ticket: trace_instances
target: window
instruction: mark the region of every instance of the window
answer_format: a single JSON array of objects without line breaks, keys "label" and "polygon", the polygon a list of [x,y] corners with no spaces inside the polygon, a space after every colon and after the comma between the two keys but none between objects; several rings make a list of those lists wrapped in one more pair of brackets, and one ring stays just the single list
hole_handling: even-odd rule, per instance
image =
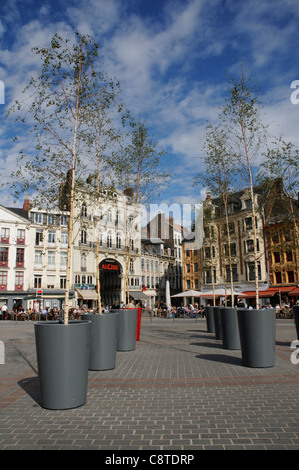
[{"label": "window", "polygon": [[99,235],[99,246],[102,247],[103,245],[103,233],[101,232],[100,231],[98,237]]},{"label": "window", "polygon": [[42,224],[42,220],[43,218],[41,213],[35,213],[34,216],[34,222],[38,224]]},{"label": "window", "polygon": [[186,267],[186,272],[189,273],[191,272],[190,264],[187,264]]},{"label": "window", "polygon": [[61,289],[65,289],[66,287],[66,277],[60,277],[60,287]]},{"label": "window", "polygon": [[63,226],[67,226],[67,217],[63,215],[61,215],[60,220],[60,225]]},{"label": "window", "polygon": [[17,248],[16,253],[16,261],[18,265],[23,264],[24,264],[24,252],[25,252],[24,248]]},{"label": "window", "polygon": [[66,269],[67,265],[67,252],[60,252],[60,266],[62,269]]},{"label": "window", "polygon": [[4,262],[8,262],[8,247],[1,247],[0,250],[0,261],[2,262],[2,266]]},{"label": "window", "polygon": [[68,246],[68,233],[66,232],[61,232],[61,246]]},{"label": "window", "polygon": [[[255,263],[253,262],[248,262],[250,263],[246,263],[245,268],[246,266],[246,281],[254,281],[255,279]],[[258,279],[261,280],[261,272],[260,265],[258,262]]]},{"label": "window", "polygon": [[87,284],[92,284],[93,282],[92,276],[88,275],[87,278]]},{"label": "window", "polygon": [[198,272],[198,263],[194,263],[194,272]]},{"label": "window", "polygon": [[206,247],[205,250],[205,259],[209,259],[211,256],[211,251],[210,247]]},{"label": "window", "polygon": [[245,208],[247,209],[251,209],[252,207],[252,200],[250,199],[246,199],[245,202]]},{"label": "window", "polygon": [[0,287],[6,287],[7,285],[7,272],[5,271],[0,271]]},{"label": "window", "polygon": [[280,253],[278,252],[274,252],[273,255],[274,259],[274,263],[280,263]]},{"label": "window", "polygon": [[55,245],[56,239],[56,232],[54,231],[49,231],[48,236],[48,244],[51,245]]},{"label": "window", "polygon": [[48,251],[48,265],[50,266],[54,266],[55,264],[55,251]]},{"label": "window", "polygon": [[150,267],[149,261],[147,258],[146,263],[146,268],[148,272],[149,270],[149,265]]},{"label": "window", "polygon": [[287,251],[286,254],[286,261],[288,262],[292,262],[293,260],[293,253],[291,251]]},{"label": "window", "polygon": [[17,229],[17,244],[24,244],[25,242],[25,229]]},{"label": "window", "polygon": [[[233,265],[232,266],[232,272],[233,280],[234,282],[238,282],[238,278],[237,265],[235,264]],[[230,270],[230,266],[226,266],[226,278],[227,282],[229,282],[231,281]]]},{"label": "window", "polygon": [[43,232],[41,230],[37,230],[36,232],[35,239],[35,245],[38,246],[42,245],[43,239]]},{"label": "window", "polygon": [[16,288],[18,286],[23,286],[24,280],[24,273],[21,271],[16,271],[15,276],[15,284]]},{"label": "window", "polygon": [[[231,243],[230,246],[230,250],[231,256],[235,256],[236,254],[236,243]],[[225,248],[225,256],[229,256],[229,246],[226,244],[224,248]]]},{"label": "window", "polygon": [[48,223],[49,225],[53,225],[55,222],[55,218],[54,214],[48,214]]},{"label": "window", "polygon": [[86,244],[87,240],[87,234],[86,230],[81,230],[81,244]]},{"label": "window", "polygon": [[80,275],[76,275],[75,278],[75,282],[76,284],[80,284]]},{"label": "window", "polygon": [[247,240],[246,245],[246,252],[254,252],[254,240],[250,239],[251,240]]},{"label": "window", "polygon": [[111,209],[108,209],[107,212],[107,222],[110,222],[108,223],[112,222],[112,213]]},{"label": "window", "polygon": [[275,275],[276,284],[281,284],[282,282],[282,276],[281,272],[276,272]]},{"label": "window", "polygon": [[107,235],[107,246],[108,248],[112,248],[112,234],[109,232]]},{"label": "window", "polygon": [[288,277],[288,281],[289,283],[293,283],[295,282],[294,271],[288,271],[287,273]]},{"label": "window", "polygon": [[119,233],[116,235],[116,248],[119,249],[121,248],[121,237]]},{"label": "window", "polygon": [[191,288],[191,281],[189,280],[186,281],[187,286],[187,290],[190,290]]},{"label": "window", "polygon": [[83,217],[87,217],[87,208],[86,203],[83,203],[81,209],[81,216]]},{"label": "window", "polygon": [[53,275],[47,275],[47,288],[52,289],[54,289],[55,283],[55,276]]},{"label": "window", "polygon": [[36,250],[35,253],[35,261],[34,261],[36,266],[38,266],[42,265],[42,251]]},{"label": "window", "polygon": [[83,253],[81,256],[81,270],[84,271],[86,270],[86,255]]},{"label": "window", "polygon": [[147,276],[147,288],[150,288],[150,278],[151,277]]},{"label": "window", "polygon": [[195,279],[195,289],[199,289],[199,280],[197,279]]},{"label": "window", "polygon": [[131,260],[130,259],[129,268],[130,272],[133,273],[134,271],[134,262]]},{"label": "window", "polygon": [[252,217],[248,217],[244,219],[243,220],[243,230],[251,230],[253,228]]},{"label": "window", "polygon": [[42,284],[42,276],[40,275],[35,275],[34,278],[34,288],[41,288]]}]

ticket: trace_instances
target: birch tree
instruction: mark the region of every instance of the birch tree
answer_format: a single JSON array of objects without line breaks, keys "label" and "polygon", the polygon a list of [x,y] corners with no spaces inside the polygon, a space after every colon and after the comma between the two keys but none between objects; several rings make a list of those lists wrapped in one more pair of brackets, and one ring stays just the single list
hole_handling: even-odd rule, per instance
[{"label": "birch tree", "polygon": [[258,269],[258,261],[257,238],[256,221],[257,207],[254,194],[254,165],[258,156],[266,142],[267,136],[267,129],[261,118],[257,87],[242,68],[240,77],[235,79],[231,79],[227,87],[226,102],[220,113],[220,120],[227,126],[230,143],[230,152],[232,157],[238,164],[240,169],[244,171],[244,180],[249,184],[252,212],[254,247],[255,287],[255,292],[256,308],[259,309]]},{"label": "birch tree", "polygon": [[70,295],[74,215],[74,201],[76,185],[80,180],[79,173],[85,169],[84,161],[86,157],[86,144],[89,131],[82,110],[88,107],[96,85],[97,77],[94,68],[98,55],[98,45],[93,39],[76,32],[74,40],[65,39],[57,34],[53,36],[49,47],[34,47],[32,51],[39,56],[41,61],[41,71],[33,77],[24,91],[24,99],[16,102],[9,111],[9,115],[17,114],[16,120],[27,126],[34,136],[34,148],[27,151],[21,150],[15,170],[11,176],[11,185],[17,197],[28,191],[32,196],[33,205],[41,207],[53,208],[59,204],[59,187],[68,174],[68,189],[65,200],[69,214],[69,231],[67,255],[67,273],[66,278],[64,323],[68,324],[69,301]]},{"label": "birch tree", "polygon": [[128,204],[125,202],[125,211],[129,210],[131,214],[125,213],[124,217],[125,247],[125,277],[123,297],[126,304],[129,300],[129,278],[128,280],[130,262],[132,255],[132,243],[136,234],[136,227],[139,223],[140,210],[141,204],[145,205],[156,195],[160,188],[166,184],[169,176],[168,172],[164,171],[160,168],[161,160],[166,154],[164,150],[159,150],[158,145],[154,140],[144,123],[140,120],[135,120],[131,118],[129,122],[130,128],[127,140],[123,141],[116,151],[112,154],[110,165],[114,170],[114,177],[116,182],[116,186],[120,188],[128,194],[128,190],[131,190],[131,196],[127,197]]}]

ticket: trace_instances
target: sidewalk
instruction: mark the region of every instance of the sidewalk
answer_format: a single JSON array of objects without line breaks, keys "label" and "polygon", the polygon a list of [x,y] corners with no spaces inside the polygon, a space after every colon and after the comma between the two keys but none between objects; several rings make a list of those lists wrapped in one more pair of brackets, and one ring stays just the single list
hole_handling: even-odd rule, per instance
[{"label": "sidewalk", "polygon": [[0,322],[0,339],[5,345],[5,364],[0,366],[0,449],[69,450],[131,450],[186,451],[226,449],[265,449],[299,450],[299,407],[297,398],[299,383],[299,365],[292,364],[290,344],[297,337],[293,320],[277,320],[276,337],[276,362],[274,368],[256,369],[244,367],[241,360],[241,351],[223,350],[221,341],[215,339],[215,335],[207,332],[205,319],[180,319],[142,318],[140,341],[136,342],[136,350],[129,352],[117,352],[116,369],[103,372],[89,371],[87,403],[76,409],[57,411],[46,410],[40,407],[33,322]]}]

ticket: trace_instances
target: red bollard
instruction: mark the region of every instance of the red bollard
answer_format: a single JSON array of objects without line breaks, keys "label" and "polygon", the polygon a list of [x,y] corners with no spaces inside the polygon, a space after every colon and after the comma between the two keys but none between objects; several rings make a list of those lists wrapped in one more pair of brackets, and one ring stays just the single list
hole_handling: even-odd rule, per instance
[{"label": "red bollard", "polygon": [[140,307],[138,307],[137,323],[136,334],[136,341],[139,341],[140,337],[141,322],[142,308]]}]

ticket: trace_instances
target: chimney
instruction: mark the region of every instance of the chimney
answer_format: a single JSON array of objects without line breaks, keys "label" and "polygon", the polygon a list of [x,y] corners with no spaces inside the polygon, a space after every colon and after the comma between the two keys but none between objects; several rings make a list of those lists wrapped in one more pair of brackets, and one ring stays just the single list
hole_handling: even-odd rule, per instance
[{"label": "chimney", "polygon": [[23,205],[23,210],[28,212],[30,204],[30,199],[28,193],[27,195],[26,193],[25,198]]}]

